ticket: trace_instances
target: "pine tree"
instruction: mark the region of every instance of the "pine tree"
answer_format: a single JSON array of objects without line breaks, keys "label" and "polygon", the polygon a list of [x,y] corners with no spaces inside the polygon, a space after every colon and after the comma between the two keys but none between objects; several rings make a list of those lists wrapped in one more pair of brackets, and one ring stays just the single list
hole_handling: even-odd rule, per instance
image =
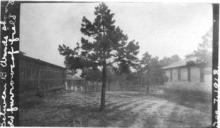
[{"label": "pine tree", "polygon": [[100,110],[103,110],[105,107],[105,94],[106,90],[107,72],[107,65],[113,65],[118,68],[122,65],[127,66],[127,70],[129,70],[130,66],[134,66],[138,62],[138,58],[136,56],[138,53],[139,47],[138,42],[132,41],[128,41],[128,38],[118,26],[115,26],[115,20],[113,19],[114,13],[111,13],[111,11],[104,3],[100,3],[95,9],[94,15],[96,16],[93,23],[85,17],[83,17],[81,27],[81,31],[85,36],[81,38],[81,46],[77,45],[77,48],[71,49],[64,45],[60,45],[59,48],[60,54],[65,56],[65,64],[71,68],[75,69],[79,68],[83,69],[85,67],[102,67],[102,80],[101,101]]}]

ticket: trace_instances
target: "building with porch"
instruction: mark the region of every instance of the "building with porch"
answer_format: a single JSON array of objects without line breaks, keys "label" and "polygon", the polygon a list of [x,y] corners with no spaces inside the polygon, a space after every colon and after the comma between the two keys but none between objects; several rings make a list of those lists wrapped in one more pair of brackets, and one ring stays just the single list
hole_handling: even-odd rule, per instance
[{"label": "building with porch", "polygon": [[211,66],[208,65],[204,63],[199,63],[195,61],[191,61],[183,60],[184,61],[180,61],[167,66],[163,67],[163,69],[168,80],[166,83],[180,83],[185,82],[195,84],[195,83],[204,84],[211,84],[212,79],[211,73],[212,69]]}]

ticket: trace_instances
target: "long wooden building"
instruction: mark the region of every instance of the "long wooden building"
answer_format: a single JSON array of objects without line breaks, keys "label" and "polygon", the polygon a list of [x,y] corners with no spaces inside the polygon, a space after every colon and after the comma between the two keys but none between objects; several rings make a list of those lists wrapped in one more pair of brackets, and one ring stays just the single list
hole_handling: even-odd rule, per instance
[{"label": "long wooden building", "polygon": [[187,61],[183,60],[185,61],[180,61],[167,66],[163,68],[168,79],[167,83],[177,83],[186,82],[190,83],[211,84],[211,66],[208,65],[204,63],[196,63],[192,61]]},{"label": "long wooden building", "polygon": [[47,62],[24,55],[20,55],[19,62],[19,93],[28,92],[33,94],[34,92],[41,91],[49,90],[59,88],[64,88],[65,74],[65,68],[60,66],[55,65]]}]

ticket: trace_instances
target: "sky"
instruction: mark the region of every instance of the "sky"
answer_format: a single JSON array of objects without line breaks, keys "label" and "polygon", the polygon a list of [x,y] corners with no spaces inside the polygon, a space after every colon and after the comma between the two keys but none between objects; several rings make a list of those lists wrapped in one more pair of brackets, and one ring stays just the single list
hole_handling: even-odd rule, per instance
[{"label": "sky", "polygon": [[[157,56],[161,59],[164,57],[168,57],[177,54],[182,58],[186,55],[191,53],[197,49],[198,44],[202,42],[202,36],[211,29],[212,23],[212,8],[211,4],[201,3],[130,3],[108,2],[105,4],[110,8],[113,13],[115,13],[114,18],[116,20],[115,24],[121,28],[124,33],[128,35],[129,40],[135,40],[139,42],[140,48],[139,59],[147,50],[152,56]],[[83,16],[87,17],[89,20],[93,21],[94,17],[94,9],[99,3],[24,3],[21,5],[20,20],[20,50],[26,53],[26,55],[52,63],[60,66],[64,66],[64,57],[59,54],[58,49],[58,44],[65,44],[73,48],[76,46],[76,42],[79,42],[83,34],[80,31]]]}]

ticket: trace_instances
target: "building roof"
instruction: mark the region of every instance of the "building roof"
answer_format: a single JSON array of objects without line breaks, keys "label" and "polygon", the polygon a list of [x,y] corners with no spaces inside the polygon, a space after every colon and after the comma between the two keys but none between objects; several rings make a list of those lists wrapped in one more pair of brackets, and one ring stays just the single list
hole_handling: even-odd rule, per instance
[{"label": "building roof", "polygon": [[179,61],[171,64],[162,68],[163,69],[170,69],[171,68],[182,67],[187,65],[187,62],[184,60],[180,61]]},{"label": "building roof", "polygon": [[199,62],[192,60],[182,60],[180,61],[179,61],[164,67],[161,69],[168,69],[180,67],[185,67],[191,65],[191,66],[194,65],[198,65],[196,66],[200,65],[204,65],[206,63]]},{"label": "building roof", "polygon": [[24,55],[21,55],[20,53],[19,59],[27,60],[31,61],[35,63],[38,63],[48,65],[54,67],[59,68],[63,70],[65,70],[65,68],[61,66],[56,65],[42,60],[34,58]]}]

